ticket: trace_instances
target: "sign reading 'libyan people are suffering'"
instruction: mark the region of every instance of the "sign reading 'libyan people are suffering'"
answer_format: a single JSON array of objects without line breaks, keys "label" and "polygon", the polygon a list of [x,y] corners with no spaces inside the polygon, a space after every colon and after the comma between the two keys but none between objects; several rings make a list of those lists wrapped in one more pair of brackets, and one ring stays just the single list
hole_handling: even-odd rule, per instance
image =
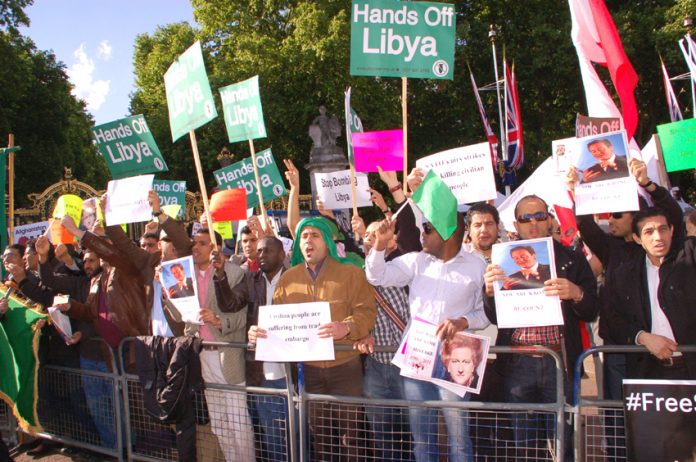
[{"label": "sign reading 'libyan people are suffering'", "polygon": [[351,54],[350,71],[351,75],[444,79],[453,79],[455,37],[455,14],[454,5],[450,4],[426,2],[403,2],[395,0],[353,0],[351,15]]}]

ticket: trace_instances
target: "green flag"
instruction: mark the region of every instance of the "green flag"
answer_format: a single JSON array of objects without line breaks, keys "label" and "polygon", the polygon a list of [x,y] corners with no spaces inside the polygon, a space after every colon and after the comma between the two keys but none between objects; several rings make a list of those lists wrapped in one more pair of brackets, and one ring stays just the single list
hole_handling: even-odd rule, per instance
[{"label": "green flag", "polygon": [[205,68],[200,42],[196,42],[180,56],[168,69],[164,77],[172,140],[174,142],[187,133],[205,124],[218,116]]},{"label": "green flag", "polygon": [[258,75],[244,81],[219,89],[223,105],[224,118],[228,136],[230,142],[235,142],[266,137],[266,132],[259,90],[259,80]]},{"label": "green flag", "polygon": [[[42,314],[27,307],[27,304],[18,298],[10,297],[8,310],[0,320],[0,381],[0,398],[9,405],[22,428],[29,433],[34,433],[42,431],[36,411],[37,400],[38,344],[40,333],[35,324],[41,319],[45,319],[46,315]],[[4,293],[7,290],[3,287],[0,291]]]},{"label": "green flag", "polygon": [[430,170],[421,184],[413,194],[412,199],[421,211],[426,219],[430,222],[444,240],[447,240],[453,234],[457,227],[457,199],[450,189],[433,170]]},{"label": "green flag", "polygon": [[149,173],[157,173],[169,171],[143,115],[136,115],[97,126],[92,129],[92,135],[102,156],[105,160],[113,179],[119,179]]}]

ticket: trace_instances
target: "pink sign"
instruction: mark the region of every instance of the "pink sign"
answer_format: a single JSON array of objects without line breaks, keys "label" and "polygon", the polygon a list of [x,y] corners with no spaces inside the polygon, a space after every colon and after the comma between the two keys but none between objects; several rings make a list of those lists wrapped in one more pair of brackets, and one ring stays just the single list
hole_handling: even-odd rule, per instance
[{"label": "pink sign", "polygon": [[377,166],[379,166],[385,171],[403,171],[403,133],[401,129],[393,130],[355,133],[352,133],[352,143],[354,152],[355,168],[356,172],[378,172]]}]

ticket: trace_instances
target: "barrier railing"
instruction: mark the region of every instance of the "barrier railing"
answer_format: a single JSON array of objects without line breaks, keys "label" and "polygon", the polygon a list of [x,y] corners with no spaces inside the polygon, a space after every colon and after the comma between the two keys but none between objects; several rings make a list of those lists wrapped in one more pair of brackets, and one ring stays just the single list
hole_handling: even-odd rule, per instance
[{"label": "barrier railing", "polygon": [[[582,396],[580,386],[582,378],[582,366],[585,358],[596,355],[639,354],[650,354],[644,346],[626,346],[606,345],[593,347],[583,352],[579,357],[574,368],[573,396],[575,425],[575,461],[589,461],[600,460],[623,461],[627,460],[626,447],[626,439],[624,429],[624,404],[622,400],[600,399]],[[696,345],[682,345],[677,349],[681,352],[696,352]],[[598,396],[605,395],[598,389]],[[605,383],[599,383],[597,387],[603,387]]]},{"label": "barrier railing", "polygon": [[[565,420],[564,373],[560,356],[554,351],[541,347],[491,347],[490,354],[546,355],[555,363],[555,401],[547,403],[516,403],[472,401],[434,401],[385,400],[307,393],[304,388],[304,374],[301,367],[298,375],[299,391],[289,382],[283,389],[207,383],[205,392],[198,395],[193,404],[196,410],[196,461],[307,461],[328,458],[350,460],[413,460],[411,433],[408,426],[408,413],[417,410],[432,410],[437,419],[438,431],[430,435],[441,447],[441,453],[447,454],[446,428],[452,429],[452,420],[466,426],[476,460],[560,460],[565,448]],[[47,366],[41,368],[42,384],[50,384],[43,398],[57,415],[41,420],[46,430],[41,436],[124,460],[153,461],[180,460],[176,444],[176,428],[159,422],[147,414],[144,407],[142,389],[138,376],[125,369],[124,353],[133,339],[125,339],[115,356],[112,352],[110,360],[120,366],[115,373]],[[348,423],[358,431],[355,446],[345,445],[340,436],[327,446],[328,453],[318,454],[314,446],[319,430],[335,431],[344,423]],[[405,423],[398,433],[388,435],[375,431],[376,417],[386,414],[402,414]],[[93,379],[106,386],[107,392],[91,405],[83,389]],[[53,406],[52,393],[66,395],[68,391],[75,396],[83,395],[84,403],[65,397],[65,406]],[[328,407],[337,418],[326,420],[319,424],[309,416]],[[244,343],[204,342],[206,348],[247,348]],[[529,431],[526,438],[515,438],[515,432],[523,426]],[[395,347],[380,347],[377,351],[394,351]],[[286,376],[291,378],[290,365],[286,365]],[[48,408],[41,403],[40,414]],[[108,425],[97,428],[94,422]]]}]

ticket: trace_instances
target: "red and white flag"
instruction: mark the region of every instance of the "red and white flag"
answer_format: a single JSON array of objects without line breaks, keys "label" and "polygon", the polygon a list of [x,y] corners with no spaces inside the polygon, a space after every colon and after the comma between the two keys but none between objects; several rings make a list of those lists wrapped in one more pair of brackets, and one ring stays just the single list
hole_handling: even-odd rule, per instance
[{"label": "red and white flag", "polygon": [[674,122],[683,120],[682,114],[668,74],[665,65],[661,59],[661,66],[667,102],[671,121]]},{"label": "red and white flag", "polygon": [[473,73],[470,72],[470,76],[474,94],[479,112],[481,117],[485,132],[486,137],[487,137],[490,149],[492,163],[495,169],[497,162],[497,158],[498,140],[492,128],[482,103],[477,85]]},{"label": "red and white flag", "polygon": [[[571,36],[577,52],[585,91],[589,115],[595,117],[622,117],[623,125],[627,132],[628,139],[631,140],[638,124],[638,113],[634,95],[634,91],[638,82],[638,77],[634,69],[624,51],[618,32],[603,0],[569,0],[572,24]],[[592,62],[608,68],[612,81],[621,102],[621,113],[617,108],[609,93],[594,69]]]}]

